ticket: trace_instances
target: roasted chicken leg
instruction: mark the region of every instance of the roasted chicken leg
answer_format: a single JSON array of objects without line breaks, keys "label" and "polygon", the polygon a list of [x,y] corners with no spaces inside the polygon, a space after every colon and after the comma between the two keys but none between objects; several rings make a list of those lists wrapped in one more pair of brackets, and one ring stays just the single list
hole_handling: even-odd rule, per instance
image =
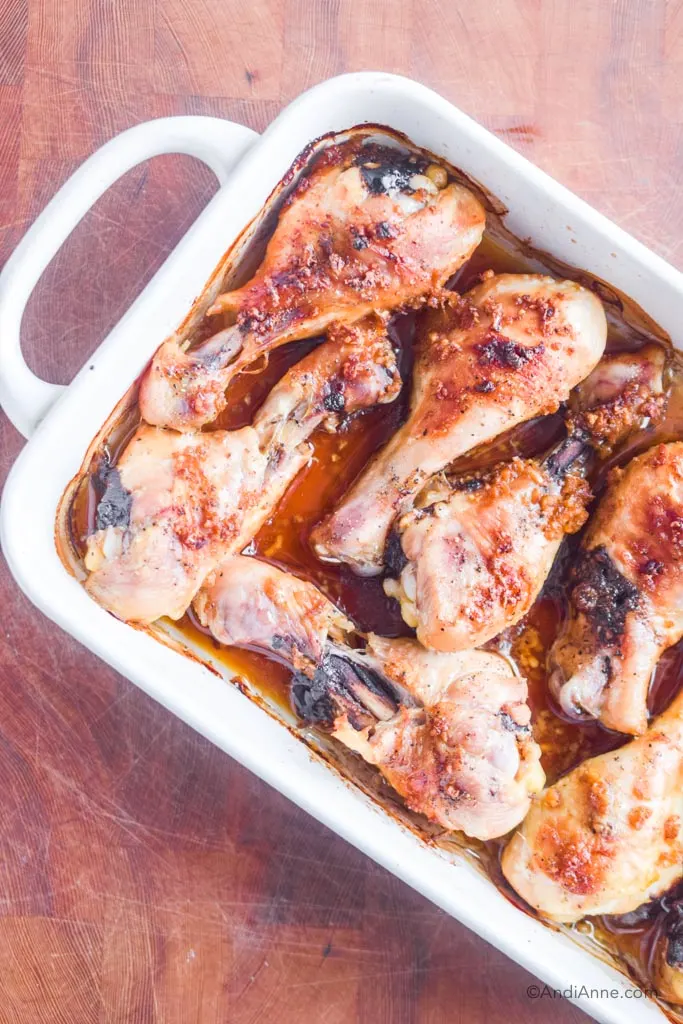
[{"label": "roasted chicken leg", "polygon": [[107,466],[97,513],[97,529],[87,540],[86,567],[90,573],[84,586],[97,601],[123,620],[150,622],[162,616],[181,617],[205,576],[225,554],[239,551],[249,542],[277,504],[291,481],[311,457],[307,438],[321,423],[333,430],[348,414],[397,397],[400,386],[395,354],[381,321],[374,317],[365,323],[335,330],[328,339],[285,374],[255,416],[253,425],[234,431],[188,434],[143,425],[139,428],[113,469]]},{"label": "roasted chicken leg", "polygon": [[657,445],[611,475],[609,485],[584,539],[569,578],[569,616],[549,655],[550,687],[566,713],[596,717],[608,728],[637,735],[647,728],[647,698],[652,673],[663,651],[678,641],[683,634],[683,442]]},{"label": "roasted chicken leg", "polygon": [[208,313],[227,315],[233,323],[188,352],[172,337],[159,348],[139,388],[142,417],[149,423],[189,431],[213,420],[225,405],[224,392],[231,378],[257,357],[286,342],[322,333],[334,322],[353,323],[373,311],[390,310],[416,302],[446,281],[465,261],[480,242],[485,224],[485,211],[473,194],[460,185],[447,182],[446,170],[397,149],[354,141],[326,149],[285,203],[263,261],[253,278],[239,289],[219,296]]},{"label": "roasted chicken leg", "polygon": [[525,821],[503,852],[502,870],[510,884],[531,906],[552,920],[570,922],[593,914],[624,914],[666,891],[683,876],[683,690],[665,712],[654,721],[646,733],[618,749],[586,761],[536,798]]},{"label": "roasted chicken leg", "polygon": [[446,298],[441,308],[428,314],[417,343],[411,410],[407,421],[368,466],[332,514],[313,531],[312,540],[317,555],[323,560],[346,562],[363,576],[381,573],[387,536],[395,517],[405,509],[429,477],[472,448],[490,440],[516,424],[556,409],[574,386],[591,372],[603,353],[606,337],[606,319],[601,303],[591,292],[572,282],[540,276],[505,274],[488,278],[462,298]]},{"label": "roasted chicken leg", "polygon": [[404,621],[417,629],[417,637],[427,648],[448,651],[479,647],[526,615],[546,580],[564,536],[577,531],[583,525],[592,493],[583,475],[593,448],[606,455],[609,446],[623,440],[636,425],[659,418],[665,404],[663,377],[665,354],[661,346],[647,345],[639,352],[607,355],[580,388],[581,394],[570,417],[568,436],[544,459],[515,459],[479,476],[448,478],[442,474],[427,483],[412,509],[397,519],[389,537],[384,559],[391,577],[384,582],[385,593],[399,600]]},{"label": "roasted chicken leg", "polygon": [[423,492],[425,505],[401,516],[391,534],[385,558],[390,577],[383,583],[386,594],[399,600],[403,619],[416,629],[419,642],[432,650],[455,651],[481,646],[524,616],[536,599],[548,575],[564,535],[577,531],[584,524],[592,492],[580,472],[571,472],[577,461],[545,465],[534,459],[514,459],[481,478],[435,482]]},{"label": "roasted chicken leg", "polygon": [[482,840],[505,834],[523,819],[533,793],[541,789],[544,776],[539,764],[540,750],[532,738],[526,684],[501,656],[477,651],[448,655],[427,652],[415,641],[386,639],[370,634],[363,650],[352,648],[348,622],[311,583],[303,582],[273,567],[243,556],[224,561],[204,584],[193,605],[201,621],[220,641],[267,648],[297,669],[292,689],[294,706],[305,720],[328,726],[334,736],[377,768],[410,808],[449,830],[461,830]]},{"label": "roasted chicken leg", "polygon": [[366,653],[351,664],[353,672],[374,673],[411,699],[403,698],[394,714],[363,724],[352,703],[339,700],[332,734],[377,768],[410,808],[449,830],[459,830],[484,841],[506,834],[525,817],[532,795],[541,789],[545,777],[540,765],[540,751],[531,734],[526,680],[514,674],[506,660],[497,655],[477,650],[447,654],[426,651],[418,642],[407,639],[391,640],[372,635],[368,639]]},{"label": "roasted chicken leg", "polygon": [[264,650],[300,671],[313,674],[325,655],[330,640],[343,643],[355,627],[317,587],[256,558],[238,555],[223,560],[204,582],[192,605],[202,625],[208,627],[215,638],[224,645]]}]

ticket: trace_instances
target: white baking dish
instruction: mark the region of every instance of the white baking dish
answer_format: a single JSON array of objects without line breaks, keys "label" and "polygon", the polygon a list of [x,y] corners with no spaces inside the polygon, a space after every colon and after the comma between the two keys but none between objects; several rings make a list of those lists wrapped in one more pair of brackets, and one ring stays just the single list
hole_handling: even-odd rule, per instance
[{"label": "white baking dish", "polygon": [[[171,118],[140,125],[108,143],[81,167],[36,221],[0,275],[0,400],[11,420],[30,440],[11,471],[3,496],[0,537],[8,563],[20,586],[44,613],[165,706],[331,828],[554,987],[574,990],[574,1000],[599,1020],[621,1024],[663,1020],[663,1014],[651,1000],[635,997],[627,979],[565,935],[520,912],[466,859],[431,848],[333,770],[279,722],[210,670],[112,617],[92,601],[61,563],[54,544],[55,513],[64,488],[79,470],[87,450],[106,417],[139,374],[160,342],[180,324],[233,239],[254,217],[301,150],[314,138],[364,122],[386,124],[465,171],[508,206],[507,227],[536,247],[602,278],[635,300],[665,330],[675,336],[683,306],[683,276],[434,93],[409,80],[376,72],[341,76],[316,87],[291,104],[261,137],[242,126],[206,117]],[[204,159],[218,176],[221,188],[159,272],[67,389],[39,381],[27,368],[20,353],[19,332],[24,307],[36,280],[65,238],[95,200],[120,175],[140,161],[163,152],[185,152]],[[616,990],[619,996],[578,994],[581,989]]]}]

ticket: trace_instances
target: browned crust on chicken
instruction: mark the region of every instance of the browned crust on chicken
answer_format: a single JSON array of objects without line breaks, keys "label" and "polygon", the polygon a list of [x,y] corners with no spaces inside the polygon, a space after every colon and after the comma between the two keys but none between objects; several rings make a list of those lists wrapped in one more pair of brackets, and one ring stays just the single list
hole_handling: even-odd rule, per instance
[{"label": "browned crust on chicken", "polygon": [[568,474],[564,481],[559,495],[544,494],[538,502],[544,517],[543,532],[549,540],[576,533],[582,528],[588,518],[588,506],[592,500],[593,496],[589,483],[581,476]]},{"label": "browned crust on chicken", "polygon": [[429,648],[446,651],[461,650],[485,643],[525,615],[543,585],[563,536],[579,529],[585,521],[592,492],[583,478],[571,474],[558,478],[537,460],[515,458],[482,476],[456,480],[449,485],[426,487],[423,500],[431,502],[399,518],[388,553],[390,577],[384,583],[385,592],[400,602],[404,620],[417,628],[418,639]]},{"label": "browned crust on chicken", "polygon": [[427,166],[422,158],[391,148],[366,145],[357,140],[331,147],[317,159],[282,208],[263,260],[253,277],[239,289],[219,295],[207,313],[227,317],[229,325],[188,351],[173,337],[160,346],[140,384],[140,409],[147,422],[183,430],[196,429],[215,418],[225,405],[225,390],[231,378],[263,354],[288,341],[322,333],[334,324],[356,322],[368,315],[422,303],[460,267],[481,240],[485,222],[484,208],[470,191]]},{"label": "browned crust on chicken", "polygon": [[[532,872],[541,871],[564,890],[580,897],[598,893],[608,871],[613,853],[614,841],[609,832],[602,827],[601,819],[607,809],[607,797],[603,780],[591,771],[588,764],[584,770],[580,769],[572,793],[572,815],[585,817],[587,827],[575,827],[570,817],[564,818],[558,814],[540,826],[537,835],[535,852],[531,855],[529,866]],[[562,797],[559,791],[548,790],[543,796],[544,805],[557,812],[562,805]]]},{"label": "browned crust on chicken", "polygon": [[475,838],[486,839],[505,834],[525,813],[531,797],[542,785],[543,773],[539,763],[540,751],[531,734],[526,685],[499,656],[478,651],[449,654],[427,652],[411,640],[386,640],[372,635],[368,642],[369,662],[411,697],[413,706],[404,701],[393,716],[385,716],[374,726],[354,725],[343,712],[335,721],[333,733],[377,768],[411,809],[448,830],[461,830]]},{"label": "browned crust on chicken", "polygon": [[419,331],[410,412],[406,423],[377,454],[330,515],[313,530],[310,540],[322,560],[346,562],[362,575],[374,575],[381,571],[385,544],[393,521],[407,508],[428,479],[458,457],[522,421],[556,410],[575,385],[594,368],[604,349],[606,330],[605,312],[593,294],[570,281],[560,282],[544,276],[502,274],[488,278],[464,297],[445,298],[438,309],[430,310]]},{"label": "browned crust on chicken", "polygon": [[98,530],[88,538],[86,589],[105,607],[127,621],[151,622],[165,614],[177,619],[184,613],[205,576],[225,557],[244,548],[272,512],[291,481],[310,458],[311,449],[307,439],[318,425],[335,430],[344,418],[377,403],[392,401],[401,389],[396,356],[382,319],[373,316],[360,324],[337,327],[329,339],[288,370],[256,414],[252,425],[235,431],[183,433],[142,425],[128,444],[115,468],[106,466],[101,503],[107,514],[98,518]]},{"label": "browned crust on chicken", "polygon": [[660,421],[667,407],[668,397],[664,384],[666,365],[666,353],[661,345],[649,344],[634,352],[611,353],[604,357],[593,372],[577,389],[572,401],[572,410],[567,420],[568,430],[585,435],[602,458],[606,457],[636,428],[645,424],[655,424]]},{"label": "browned crust on chicken", "polygon": [[569,616],[552,648],[549,661],[551,687],[567,713],[593,715],[609,728],[632,733],[644,732],[647,724],[647,698],[651,675],[662,653],[683,635],[683,442],[657,445],[610,475],[608,489],[591,523],[569,577]]},{"label": "browned crust on chicken", "polygon": [[667,395],[653,395],[647,385],[634,382],[627,387],[614,404],[593,410],[588,410],[570,418],[570,427],[574,430],[582,430],[589,434],[594,443],[596,450],[604,457],[610,453],[623,437],[628,435],[640,421],[646,420],[655,424],[661,419],[667,404]]},{"label": "browned crust on chicken", "polygon": [[625,914],[665,892],[683,876],[683,692],[643,735],[615,750],[584,762],[549,788],[533,804],[526,819],[503,853],[502,870],[512,886],[530,905],[554,920],[573,921],[590,914]]}]

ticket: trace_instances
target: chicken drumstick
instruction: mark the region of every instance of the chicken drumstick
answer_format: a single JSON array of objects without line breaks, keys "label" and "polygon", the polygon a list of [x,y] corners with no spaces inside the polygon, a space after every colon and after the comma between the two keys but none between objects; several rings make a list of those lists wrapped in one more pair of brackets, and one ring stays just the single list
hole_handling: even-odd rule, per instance
[{"label": "chicken drumstick", "polygon": [[683,876],[683,690],[665,712],[654,721],[646,733],[618,749],[587,760],[536,798],[523,824],[503,852],[502,869],[509,883],[534,909],[555,921],[573,922],[587,915],[627,913],[666,891]]},{"label": "chicken drumstick", "polygon": [[257,413],[252,425],[238,430],[188,434],[143,425],[139,428],[113,469],[107,469],[97,515],[97,530],[87,540],[86,567],[90,573],[84,586],[94,598],[121,619],[148,623],[164,615],[178,619],[186,610],[204,577],[225,554],[242,550],[272,512],[290,483],[311,457],[307,439],[321,423],[333,430],[349,413],[395,399],[401,386],[395,354],[382,323],[375,317],[361,324],[335,329],[329,339],[285,373]]},{"label": "chicken drumstick", "polygon": [[570,390],[590,373],[602,355],[606,339],[606,318],[600,301],[590,292],[573,282],[532,275],[501,274],[487,279],[461,298],[446,298],[441,309],[429,313],[418,338],[411,409],[408,420],[371,462],[339,504],[335,511],[312,532],[315,553],[323,560],[348,563],[362,576],[381,573],[386,540],[394,518],[407,506],[428,479],[458,457],[521,422],[555,410],[568,397]]},{"label": "chicken drumstick", "polygon": [[412,304],[443,284],[469,257],[482,238],[486,212],[473,194],[461,185],[447,182],[446,170],[397,149],[354,141],[326,149],[286,202],[262,263],[252,279],[237,290],[219,295],[208,313],[228,315],[235,322],[188,352],[173,337],[160,346],[140,386],[141,415],[149,423],[184,430],[196,429],[215,418],[225,405],[224,392],[231,378],[259,356],[286,342],[323,333],[333,322],[352,323],[374,311],[385,311]]},{"label": "chicken drumstick", "polygon": [[605,727],[630,734],[643,733],[647,726],[647,697],[652,674],[662,653],[683,636],[683,441],[657,445],[611,475],[609,485],[584,539],[569,578],[569,615],[549,654],[550,686],[566,713],[596,717]]},{"label": "chicken drumstick", "polygon": [[383,582],[386,594],[399,600],[404,621],[417,629],[417,637],[427,648],[449,651],[479,647],[522,618],[536,599],[549,573],[564,536],[582,527],[592,495],[584,476],[591,449],[598,448],[603,454],[644,420],[657,420],[666,405],[663,386],[664,348],[653,343],[636,352],[607,355],[580,388],[582,393],[570,418],[568,436],[545,459],[514,459],[480,476],[450,479],[441,474],[427,483],[413,508],[395,521],[384,557],[391,576]]},{"label": "chicken drumstick", "polygon": [[334,736],[377,768],[410,808],[449,830],[460,830],[481,840],[503,835],[521,821],[529,806],[531,795],[542,787],[544,776],[539,764],[540,750],[532,738],[526,684],[499,655],[476,651],[449,655],[427,652],[415,641],[366,636],[364,650],[351,648],[353,627],[314,586],[255,559],[239,556],[223,561],[201,589],[193,605],[201,621],[220,641],[268,649],[297,669],[292,688],[294,706],[303,719],[327,726]]}]

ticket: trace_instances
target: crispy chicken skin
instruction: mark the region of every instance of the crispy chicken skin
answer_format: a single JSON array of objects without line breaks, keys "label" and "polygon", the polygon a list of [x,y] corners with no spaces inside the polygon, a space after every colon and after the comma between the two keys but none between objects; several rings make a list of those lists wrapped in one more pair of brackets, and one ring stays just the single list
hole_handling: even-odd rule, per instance
[{"label": "crispy chicken skin", "polygon": [[399,600],[404,621],[416,628],[419,641],[432,650],[457,651],[480,646],[524,617],[541,590],[565,534],[576,532],[584,524],[592,491],[580,475],[555,473],[535,459],[515,459],[499,466],[485,479],[464,480],[452,487],[446,481],[425,491],[426,508],[415,509],[400,518],[390,538],[388,568],[399,575],[383,582],[386,594]]},{"label": "crispy chicken skin", "polygon": [[652,980],[659,995],[670,1003],[683,1005],[683,899],[678,899],[672,903],[666,916],[656,943],[651,962],[652,968]]},{"label": "crispy chicken skin", "polygon": [[479,477],[447,479],[442,474],[432,479],[419,495],[415,507],[395,521],[385,553],[385,562],[392,577],[384,581],[385,592],[399,601],[404,621],[417,629],[417,637],[428,649],[457,650],[480,646],[520,620],[528,612],[546,580],[564,536],[576,532],[586,520],[591,491],[583,476],[591,450],[597,449],[603,454],[645,420],[659,419],[666,405],[663,385],[664,351],[652,344],[637,352],[606,355],[587,380],[579,386],[580,398],[574,400],[567,438],[544,459],[514,459]]},{"label": "crispy chicken skin", "polygon": [[407,639],[385,639],[374,635],[369,637],[363,670],[373,670],[413,701],[404,698],[393,715],[364,725],[342,702],[332,725],[333,735],[376,767],[409,807],[449,831],[457,830],[482,841],[505,835],[525,817],[532,797],[543,786],[544,774],[540,766],[540,749],[532,738],[526,683],[500,655],[479,651],[446,654],[426,651],[418,642]]},{"label": "crispy chicken skin", "polygon": [[549,660],[551,690],[567,713],[595,717],[607,728],[638,735],[647,728],[647,698],[652,673],[663,651],[678,641],[683,634],[683,442],[657,445],[611,475],[608,488],[595,514],[571,570],[568,590],[569,616],[551,650]]},{"label": "crispy chicken skin", "polygon": [[214,419],[225,405],[224,392],[231,378],[259,356],[288,341],[313,336],[326,330],[333,322],[353,323],[374,311],[386,311],[417,302],[444,283],[465,261],[481,241],[485,223],[485,210],[471,192],[457,183],[448,184],[445,170],[396,149],[352,142],[328,148],[317,160],[284,205],[261,267],[243,287],[218,297],[208,313],[226,315],[232,324],[188,352],[172,337],[159,348],[140,386],[140,409],[146,422],[191,431]]},{"label": "crispy chicken skin", "polygon": [[458,457],[521,422],[555,410],[572,388],[592,371],[604,351],[607,323],[601,303],[593,294],[574,282],[554,280],[545,276],[504,274],[489,277],[460,299],[447,296],[441,308],[427,315],[417,342],[411,408],[407,422],[378,453],[339,504],[335,511],[312,532],[315,553],[323,560],[345,562],[363,576],[381,573],[387,535],[396,516],[405,510],[427,479]]},{"label": "crispy chicken skin", "polygon": [[383,638],[369,634],[364,650],[351,648],[353,627],[312,584],[301,581],[273,566],[244,556],[224,561],[203,586],[193,605],[201,620],[219,641],[268,649],[297,670],[292,689],[294,706],[303,719],[327,726],[335,737],[376,767],[410,808],[446,828],[484,839],[505,834],[522,820],[533,794],[542,788],[544,777],[539,764],[540,751],[531,734],[526,684],[500,655],[478,652],[444,655],[426,651],[415,641]]},{"label": "crispy chicken skin", "polygon": [[670,888],[683,874],[683,690],[665,712],[654,721],[646,733],[618,749],[585,761],[536,799],[523,824],[502,853],[502,870],[509,883],[532,907],[553,920],[571,922],[592,914],[625,914]]},{"label": "crispy chicken skin", "polygon": [[401,386],[395,354],[381,321],[374,317],[359,325],[336,328],[329,339],[290,369],[273,389],[249,426],[232,432],[188,433],[141,425],[113,469],[109,468],[97,514],[97,531],[87,539],[86,588],[99,603],[124,620],[148,623],[164,615],[178,619],[186,610],[204,577],[224,555],[241,551],[272,512],[290,483],[310,458],[311,449],[306,439],[321,424],[333,430],[346,415],[395,398]]}]

